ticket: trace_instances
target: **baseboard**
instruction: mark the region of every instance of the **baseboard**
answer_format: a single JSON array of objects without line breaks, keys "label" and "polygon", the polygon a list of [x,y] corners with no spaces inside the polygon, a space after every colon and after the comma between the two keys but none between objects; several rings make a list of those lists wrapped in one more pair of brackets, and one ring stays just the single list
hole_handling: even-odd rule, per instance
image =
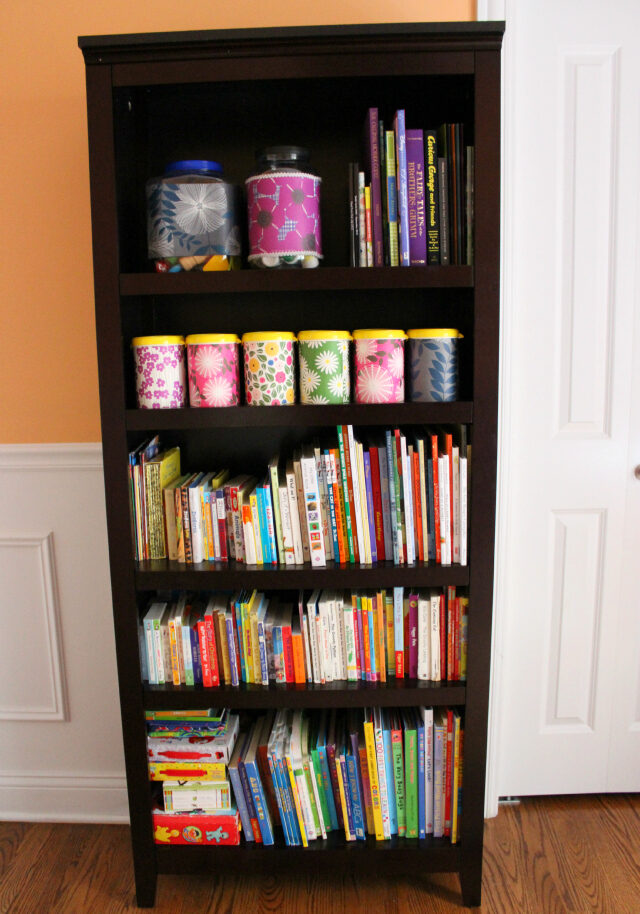
[{"label": "baseboard", "polygon": [[119,776],[96,777],[89,775],[68,775],[61,776],[36,774],[13,776],[2,774],[0,778],[0,821],[50,822],[112,824],[129,824],[129,817],[125,777]]}]

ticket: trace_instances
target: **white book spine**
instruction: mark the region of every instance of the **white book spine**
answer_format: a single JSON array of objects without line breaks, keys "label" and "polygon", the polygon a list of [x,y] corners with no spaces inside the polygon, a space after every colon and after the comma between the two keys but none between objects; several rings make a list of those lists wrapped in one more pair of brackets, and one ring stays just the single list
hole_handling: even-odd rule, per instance
[{"label": "white book spine", "polygon": [[190,526],[191,530],[192,558],[193,563],[196,564],[203,561],[203,556],[202,515],[200,493],[199,487],[195,486],[188,490]]},{"label": "white book spine", "polygon": [[433,708],[422,707],[421,709],[424,725],[425,737],[424,744],[424,767],[425,789],[425,828],[426,834],[433,834]]},{"label": "white book spine", "polygon": [[155,661],[155,641],[153,625],[153,621],[145,619],[144,622],[145,640],[147,655],[148,678],[149,684],[157,684],[157,677]]},{"label": "white book spine", "polygon": [[453,553],[452,557],[453,563],[460,564],[460,484],[459,461],[459,447],[453,447],[452,452],[452,486],[453,508]]},{"label": "white book spine", "polygon": [[313,682],[313,670],[311,648],[310,641],[308,620],[307,616],[303,611],[301,621],[301,628],[303,635],[304,648],[305,652],[306,676],[307,682]]},{"label": "white book spine", "polygon": [[407,557],[407,564],[411,564],[415,562],[415,543],[413,517],[412,474],[412,469],[409,464],[405,437],[402,434],[400,438],[401,448],[402,471],[405,514],[406,539]]},{"label": "white book spine", "polygon": [[303,564],[303,558],[302,537],[300,527],[297,493],[295,474],[293,470],[288,468],[286,474],[286,478],[289,501],[289,511],[294,547],[295,565]]},{"label": "white book spine", "polygon": [[366,560],[367,564],[371,564],[373,560],[369,520],[369,513],[366,489],[366,483],[364,467],[364,451],[362,443],[356,442],[358,461],[359,484],[360,488],[363,532]]},{"label": "white book spine", "polygon": [[320,505],[325,554],[327,560],[331,560],[334,558],[333,551],[333,542],[331,530],[329,501],[328,494],[326,470],[324,455],[320,453],[319,449],[316,449],[315,453],[316,473],[318,481],[320,494]]},{"label": "white book spine", "polygon": [[394,630],[394,636],[395,652],[404,651],[404,638],[403,587],[393,587],[393,608]]},{"label": "white book spine", "polygon": [[358,681],[358,675],[354,618],[354,612],[353,607],[349,602],[345,601],[343,611],[346,648],[346,677],[348,681]]},{"label": "white book spine", "polygon": [[262,547],[260,520],[258,505],[258,498],[255,493],[249,497],[251,510],[253,531],[254,535],[255,551],[255,563],[260,565],[264,564],[263,545]]},{"label": "white book spine", "polygon": [[360,562],[366,562],[366,552],[364,544],[363,526],[361,506],[361,502],[357,454],[353,432],[353,427],[349,424],[347,427],[348,433],[347,440],[351,465],[351,470],[353,490],[356,527],[356,533],[360,558]]},{"label": "white book spine", "polygon": [[339,636],[336,615],[335,599],[331,598],[327,605],[330,630],[330,656],[332,667],[332,677],[334,681],[340,680],[339,655],[340,648],[339,643]]},{"label": "white book spine", "polygon": [[424,556],[424,564],[428,563],[428,509],[427,486],[427,471],[424,452],[424,443],[422,439],[418,442],[420,484],[421,515]]},{"label": "white book spine", "polygon": [[460,565],[467,565],[467,558],[468,512],[468,496],[467,492],[468,470],[467,458],[463,456],[460,460]]},{"label": "white book spine", "polygon": [[160,624],[160,620],[155,620],[153,629],[154,633],[154,656],[156,675],[156,680],[157,684],[165,684],[164,661],[164,651],[162,633]]},{"label": "white book spine", "polygon": [[305,514],[309,543],[311,566],[316,567],[326,567],[326,561],[320,501],[320,494],[316,468],[315,456],[303,456],[300,461],[302,479]]},{"label": "white book spine", "polygon": [[251,565],[257,564],[257,560],[253,526],[253,522],[246,521],[243,525],[243,539],[245,560],[246,564]]},{"label": "white book spine", "polygon": [[283,545],[283,554],[280,555],[280,562],[284,561],[285,565],[294,565],[296,560],[291,522],[288,489],[286,485],[279,485],[278,489]]},{"label": "white book spine", "polygon": [[448,465],[448,458],[444,457],[438,457],[438,483],[440,510],[441,561],[441,565],[450,565],[450,560],[448,554],[448,518],[449,512],[448,493],[445,494],[445,469]]},{"label": "white book spine", "polygon": [[309,633],[309,637],[312,661],[313,677],[313,681],[319,684],[324,682],[319,650],[318,637],[317,612],[317,601],[319,592],[315,591],[307,605],[307,614]]},{"label": "white book spine", "polygon": [[323,595],[318,603],[319,614],[318,615],[318,637],[323,673],[323,682],[329,682],[333,681],[333,666],[331,657],[330,638],[330,622],[328,616],[328,609],[325,595]]},{"label": "white book spine", "polygon": [[341,681],[347,680],[346,663],[346,639],[344,623],[344,600],[342,594],[336,594],[334,608],[338,638],[338,669],[337,678]]},{"label": "white book spine", "polygon": [[379,788],[383,830],[384,838],[391,838],[389,807],[388,789],[386,773],[385,755],[381,719],[381,711],[377,707],[374,711],[374,732]]},{"label": "white book spine", "polygon": [[418,599],[418,659],[417,678],[420,680],[429,680],[431,671],[431,601],[428,595],[419,594]]}]

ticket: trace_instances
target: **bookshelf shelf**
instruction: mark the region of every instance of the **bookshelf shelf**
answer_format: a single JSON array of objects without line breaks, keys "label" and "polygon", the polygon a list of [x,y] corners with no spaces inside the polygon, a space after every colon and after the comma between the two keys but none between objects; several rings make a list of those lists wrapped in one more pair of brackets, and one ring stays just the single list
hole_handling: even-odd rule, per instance
[{"label": "bookshelf shelf", "polygon": [[[458,871],[465,905],[480,905],[493,586],[499,345],[500,53],[504,23],[416,23],[99,36],[78,39],[86,63],[95,301],[104,469],[113,611],[137,901],[141,907],[154,905],[157,873],[212,873],[221,870],[360,872],[416,873]],[[464,801],[458,845],[445,840],[345,841],[340,831],[306,849],[285,846],[187,847],[154,844],[144,710],[207,708],[213,703],[250,713],[270,708],[459,707],[464,721]],[[180,446],[184,471],[219,466],[256,475],[275,453],[289,452],[334,425],[352,425],[379,434],[384,428],[468,425],[473,460],[470,478],[468,566],[412,565],[256,567],[152,561],[137,563],[132,559],[127,455],[150,435],[161,432],[164,446]],[[265,590],[439,587],[462,586],[469,596],[467,682],[330,683],[323,686],[213,688],[148,686],[141,679],[137,625],[150,597],[162,591],[258,588]],[[460,401],[454,403],[161,410],[133,410],[136,399],[130,341],[134,336],[280,329],[377,327],[458,327],[464,336],[460,350]],[[223,163],[228,179],[240,185],[255,169],[255,148],[289,142],[310,147],[313,166],[322,177],[322,266],[309,270],[240,270],[227,273],[155,274],[147,258],[145,181],[179,158],[212,158]],[[371,104],[388,114],[404,106],[409,127],[461,123],[474,150],[473,265],[362,269],[349,266],[348,163],[362,159],[362,125]]]},{"label": "bookshelf shelf", "polygon": [[466,696],[466,687],[462,682],[434,682],[405,679],[386,683],[358,682],[351,683],[339,682],[300,685],[290,684],[263,686],[242,683],[238,688],[226,687],[209,688],[167,685],[161,686],[144,686],[145,707],[150,710],[170,708],[181,709],[187,700],[190,707],[205,708],[211,705],[238,708],[306,707],[313,708],[327,707],[327,703],[337,704],[341,707],[365,707],[374,703],[384,706],[416,706],[424,704],[438,706],[464,706]]},{"label": "bookshelf shelf", "polygon": [[251,427],[323,427],[350,423],[357,426],[378,426],[385,427],[396,425],[459,423],[471,424],[473,420],[473,405],[469,400],[450,403],[415,403],[368,405],[364,404],[352,404],[328,406],[310,406],[300,405],[277,407],[253,407],[247,406],[207,409],[127,410],[125,418],[127,431],[149,431]]},{"label": "bookshelf shelf", "polygon": [[366,587],[370,588],[400,586],[436,587],[451,584],[463,586],[469,584],[469,567],[456,565],[448,566],[418,564],[407,566],[385,562],[374,565],[336,565],[330,561],[325,568],[316,568],[308,564],[299,566],[249,566],[231,561],[227,563],[204,562],[196,565],[164,560],[148,560],[136,563],[136,586],[140,590],[179,588],[195,589],[244,587],[266,589],[290,589],[324,587],[348,588],[353,587]]},{"label": "bookshelf shelf", "polygon": [[233,293],[315,291],[409,289],[446,289],[473,288],[473,268],[469,266],[413,267],[401,270],[384,267],[365,269],[357,269],[350,267],[331,267],[315,270],[288,270],[268,272],[256,270],[243,270],[212,274],[201,272],[178,273],[173,275],[146,273],[121,274],[120,279],[120,291],[123,296],[205,294],[214,296]]}]

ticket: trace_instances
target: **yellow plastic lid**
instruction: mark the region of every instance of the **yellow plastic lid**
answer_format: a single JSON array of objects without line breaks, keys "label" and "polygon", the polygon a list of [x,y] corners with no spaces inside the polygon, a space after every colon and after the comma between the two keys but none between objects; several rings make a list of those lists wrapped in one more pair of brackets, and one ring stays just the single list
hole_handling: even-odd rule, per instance
[{"label": "yellow plastic lid", "polygon": [[208,334],[193,334],[186,337],[186,345],[218,343],[240,343],[239,337],[233,333],[212,333]]},{"label": "yellow plastic lid", "polygon": [[184,345],[185,340],[183,336],[160,335],[156,336],[146,336],[133,338],[131,345],[135,347],[142,346],[165,345]]},{"label": "yellow plastic lid", "polygon": [[434,328],[430,329],[412,329],[407,331],[408,338],[412,339],[435,338],[463,338],[463,335],[457,329],[445,328]]},{"label": "yellow plastic lid", "polygon": [[283,341],[296,340],[296,336],[293,332],[283,331],[254,331],[252,332],[244,333],[242,337],[242,342],[279,341]]},{"label": "yellow plastic lid", "polygon": [[403,330],[383,329],[359,329],[353,331],[353,339],[406,339],[407,337]]},{"label": "yellow plastic lid", "polygon": [[351,340],[352,337],[349,331],[339,330],[303,330],[298,333],[298,341],[317,340]]}]

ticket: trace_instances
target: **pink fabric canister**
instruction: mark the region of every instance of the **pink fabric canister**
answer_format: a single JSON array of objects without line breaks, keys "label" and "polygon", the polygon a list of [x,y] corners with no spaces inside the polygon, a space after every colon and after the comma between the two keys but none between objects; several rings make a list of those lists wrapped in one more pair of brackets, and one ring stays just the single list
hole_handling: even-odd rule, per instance
[{"label": "pink fabric canister", "polygon": [[404,342],[407,335],[401,330],[375,329],[354,330],[353,337],[355,344],[355,402],[369,404],[379,403],[397,403],[404,402]]},{"label": "pink fabric canister", "polygon": [[220,407],[237,406],[240,402],[239,338],[234,334],[197,334],[186,337],[190,407]]},{"label": "pink fabric canister", "polygon": [[181,408],[186,405],[186,389],[184,347],[184,338],[180,336],[149,336],[133,338],[132,343],[135,367],[136,392],[138,409]]}]

